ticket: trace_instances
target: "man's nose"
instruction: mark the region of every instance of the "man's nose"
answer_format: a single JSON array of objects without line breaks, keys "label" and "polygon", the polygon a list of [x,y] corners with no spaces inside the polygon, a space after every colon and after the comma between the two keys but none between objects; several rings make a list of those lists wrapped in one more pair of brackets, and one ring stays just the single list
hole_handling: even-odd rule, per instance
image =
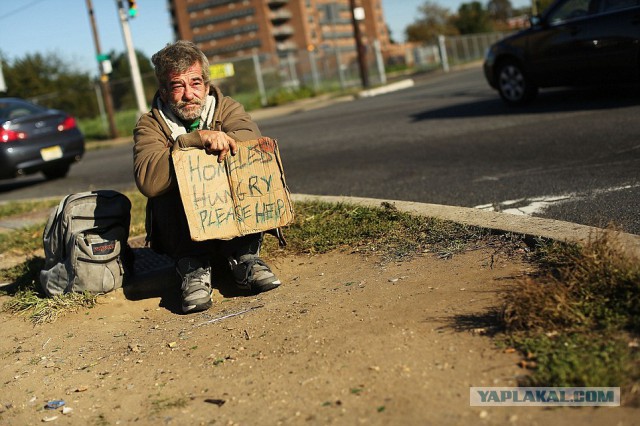
[{"label": "man's nose", "polygon": [[194,98],[194,94],[195,92],[193,88],[192,88],[188,85],[187,84],[183,92],[183,99],[188,100],[190,100]]}]

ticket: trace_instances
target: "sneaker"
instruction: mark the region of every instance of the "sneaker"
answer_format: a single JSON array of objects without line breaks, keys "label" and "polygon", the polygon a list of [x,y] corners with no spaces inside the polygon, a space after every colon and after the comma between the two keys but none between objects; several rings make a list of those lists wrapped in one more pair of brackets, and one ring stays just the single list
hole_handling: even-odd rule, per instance
[{"label": "sneaker", "polygon": [[196,258],[187,257],[180,259],[177,263],[177,271],[182,280],[181,291],[182,289],[182,309],[183,313],[202,311],[211,307],[212,303],[211,297],[212,291],[210,266]]},{"label": "sneaker", "polygon": [[281,283],[263,260],[256,255],[252,254],[244,255],[237,259],[229,258],[230,265],[236,282],[239,287],[246,289],[255,294],[261,293],[278,287]]}]

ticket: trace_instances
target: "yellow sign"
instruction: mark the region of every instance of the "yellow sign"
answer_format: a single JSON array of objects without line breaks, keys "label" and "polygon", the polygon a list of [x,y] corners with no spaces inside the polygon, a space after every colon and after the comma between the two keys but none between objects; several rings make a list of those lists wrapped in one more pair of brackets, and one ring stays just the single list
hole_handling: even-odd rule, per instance
[{"label": "yellow sign", "polygon": [[214,80],[233,76],[235,73],[233,63],[219,63],[221,64],[210,65],[209,69],[210,71],[210,78]]}]

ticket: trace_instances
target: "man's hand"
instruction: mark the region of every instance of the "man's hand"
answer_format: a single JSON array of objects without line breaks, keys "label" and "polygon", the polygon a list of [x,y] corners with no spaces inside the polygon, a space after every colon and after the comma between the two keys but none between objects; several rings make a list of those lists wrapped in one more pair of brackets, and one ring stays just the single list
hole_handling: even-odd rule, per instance
[{"label": "man's hand", "polygon": [[204,130],[198,130],[199,134],[203,142],[204,149],[207,154],[218,155],[218,161],[219,163],[223,162],[228,153],[231,152],[231,156],[237,154],[237,144],[235,140],[222,131]]}]

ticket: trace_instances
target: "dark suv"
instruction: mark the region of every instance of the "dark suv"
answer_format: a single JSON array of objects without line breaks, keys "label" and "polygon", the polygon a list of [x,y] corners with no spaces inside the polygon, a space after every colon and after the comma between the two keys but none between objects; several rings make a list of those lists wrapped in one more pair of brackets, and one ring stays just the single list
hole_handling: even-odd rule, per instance
[{"label": "dark suv", "polygon": [[590,85],[607,83],[640,82],[640,0],[557,0],[539,16],[530,18],[531,27],[499,41],[488,50],[484,64],[485,77],[491,86],[499,91],[500,96],[507,104],[518,105],[526,103],[535,97],[540,87]]}]

